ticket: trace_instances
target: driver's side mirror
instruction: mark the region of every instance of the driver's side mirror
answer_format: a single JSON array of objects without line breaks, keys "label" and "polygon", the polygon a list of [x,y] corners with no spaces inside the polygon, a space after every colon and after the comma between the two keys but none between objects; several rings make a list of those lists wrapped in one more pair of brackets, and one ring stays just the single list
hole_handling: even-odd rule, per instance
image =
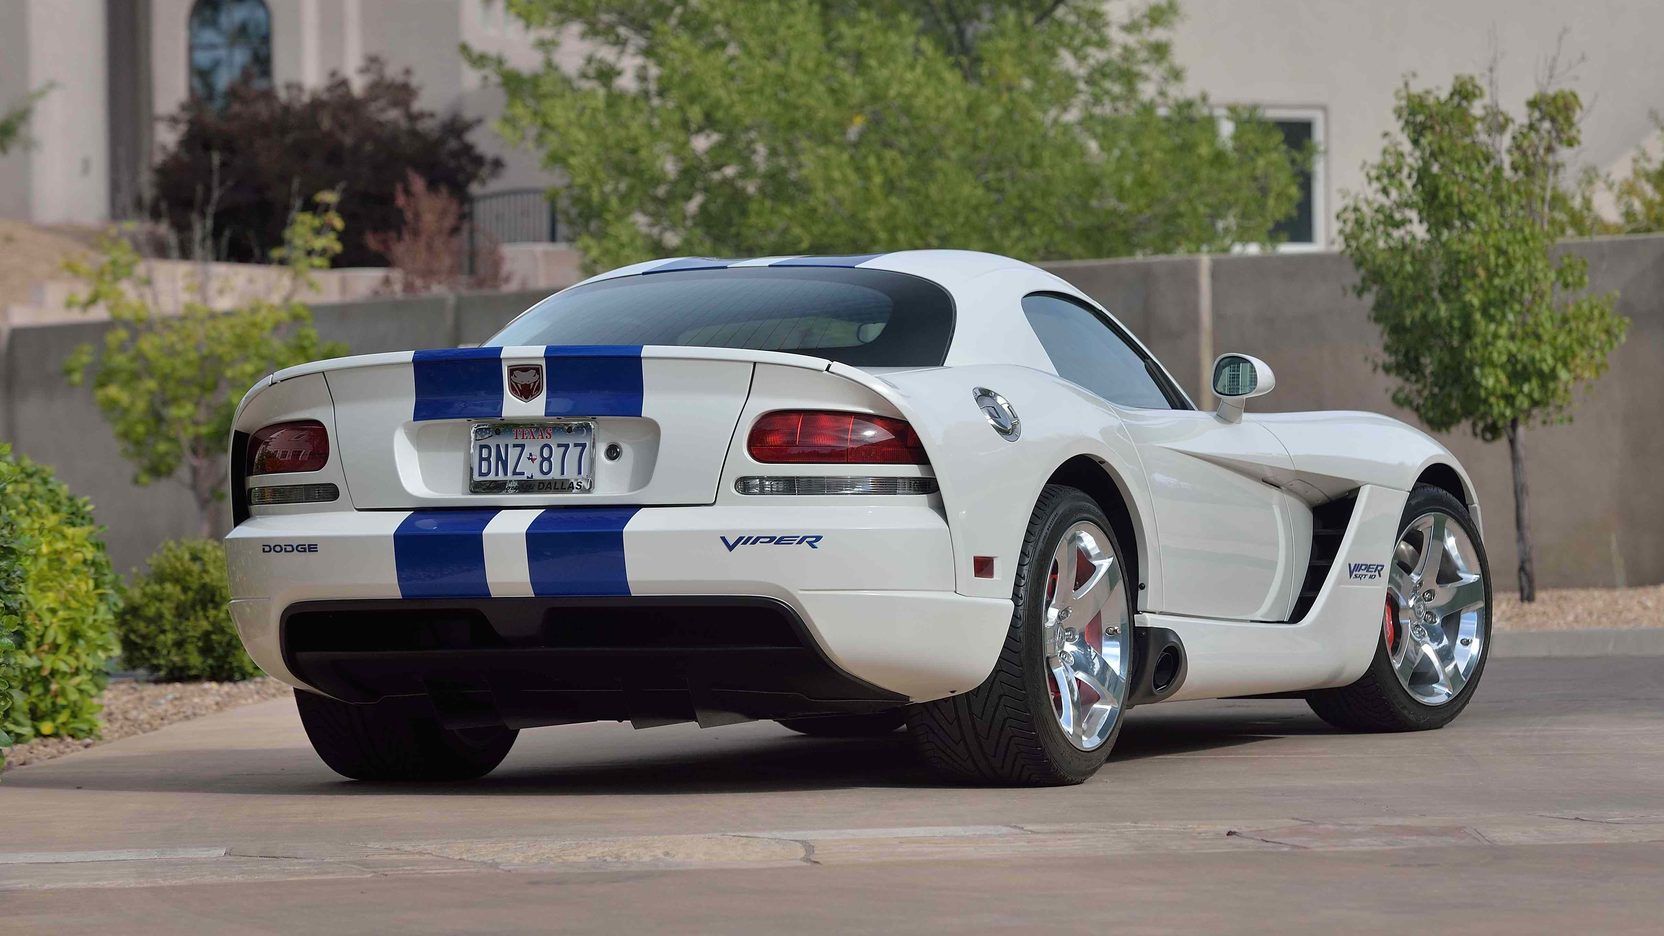
[{"label": "driver's side mirror", "polygon": [[1269,392],[1275,387],[1275,377],[1270,367],[1264,361],[1245,355],[1232,353],[1219,356],[1214,362],[1212,374],[1212,391],[1218,399],[1217,414],[1220,419],[1232,423],[1240,421],[1246,400]]}]

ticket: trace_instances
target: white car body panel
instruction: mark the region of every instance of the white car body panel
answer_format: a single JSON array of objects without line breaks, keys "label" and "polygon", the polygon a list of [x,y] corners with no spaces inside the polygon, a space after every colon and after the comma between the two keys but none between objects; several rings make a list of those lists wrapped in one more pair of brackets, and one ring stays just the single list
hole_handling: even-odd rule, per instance
[{"label": "white car body panel", "polygon": [[[1035,502],[1053,474],[1071,463],[1101,470],[1125,514],[1137,563],[1137,624],[1169,629],[1183,641],[1188,665],[1178,699],[1297,691],[1348,684],[1364,672],[1378,638],[1386,577],[1366,571],[1389,560],[1406,494],[1433,465],[1453,474],[1478,519],[1472,484],[1448,450],[1402,422],[1368,413],[1253,414],[1234,424],[1194,410],[1120,407],[1059,376],[1019,307],[1035,291],[1092,300],[1056,276],[1008,258],[956,251],[916,251],[861,258],[822,258],[826,265],[888,270],[932,280],[953,298],[956,326],[942,366],[867,369],[800,354],[698,347],[573,348],[536,346],[367,355],[294,367],[257,383],[239,406],[234,429],[243,435],[275,422],[314,418],[326,426],[333,446],[321,471],[248,478],[249,488],[329,481],[342,489],[335,503],[250,508],[227,538],[235,621],[252,655],[270,674],[311,689],[289,669],[281,641],[284,612],[302,602],[460,598],[483,601],[561,596],[746,596],[776,601],[799,617],[821,653],[848,675],[916,702],[970,690],[990,673],[1010,625],[1015,568]],[[737,493],[737,479],[754,475],[849,476],[850,465],[760,465],[746,451],[747,429],[760,415],[781,409],[839,410],[903,418],[917,430],[931,465],[878,465],[866,474],[936,480],[939,493],[907,496],[756,496]],[[596,463],[593,490],[554,494],[470,495],[465,451],[471,421],[595,417],[598,440],[622,445],[618,461]],[[1304,614],[1294,618],[1312,557],[1314,506],[1355,497],[1342,543]],[[612,270],[586,283],[679,269],[764,266],[795,258],[724,261],[684,258]],[[1001,393],[1022,419],[1016,442],[997,435],[972,398],[979,386]],[[509,366],[543,363],[547,378],[540,394],[523,402],[504,390]],[[976,575],[977,557],[993,557],[993,576]]]}]

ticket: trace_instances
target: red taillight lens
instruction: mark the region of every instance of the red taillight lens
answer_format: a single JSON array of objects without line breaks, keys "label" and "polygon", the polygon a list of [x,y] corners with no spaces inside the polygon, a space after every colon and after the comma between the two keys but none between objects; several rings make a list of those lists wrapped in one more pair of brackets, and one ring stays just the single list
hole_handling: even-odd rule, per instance
[{"label": "red taillight lens", "polygon": [[779,411],[766,414],[755,422],[748,438],[748,451],[754,460],[763,463],[875,464],[928,464],[928,458],[916,433],[905,420],[873,415],[841,412]]},{"label": "red taillight lens", "polygon": [[270,425],[255,432],[251,437],[248,450],[248,475],[314,471],[322,468],[328,462],[329,446],[327,433],[320,421],[304,420]]}]

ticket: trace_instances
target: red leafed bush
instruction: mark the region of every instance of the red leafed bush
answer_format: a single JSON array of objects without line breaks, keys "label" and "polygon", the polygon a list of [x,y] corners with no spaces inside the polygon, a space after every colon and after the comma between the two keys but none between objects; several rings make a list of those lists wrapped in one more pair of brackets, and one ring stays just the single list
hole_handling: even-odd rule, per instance
[{"label": "red leafed bush", "polygon": [[345,230],[336,266],[381,266],[386,261],[368,244],[368,232],[400,231],[404,219],[395,191],[411,173],[421,178],[425,186],[457,200],[501,171],[501,160],[481,152],[469,138],[481,121],[454,114],[442,117],[418,106],[419,92],[407,71],[390,75],[382,61],[370,59],[355,84],[337,72],[321,87],[309,90],[295,83],[279,88],[233,87],[222,108],[194,99],[165,121],[178,140],[155,168],[155,212],[179,237],[200,227],[205,215],[214,230],[212,248],[217,259],[267,263],[298,201],[314,192],[339,189]]},{"label": "red leafed bush", "polygon": [[[487,231],[475,229],[470,240],[461,202],[449,193],[429,186],[421,176],[411,171],[394,195],[403,223],[397,231],[374,232],[365,237],[370,248],[385,257],[391,267],[400,272],[399,291],[416,294],[443,290],[499,288],[503,279],[503,265],[497,239]],[[473,263],[468,264],[470,249]]]}]

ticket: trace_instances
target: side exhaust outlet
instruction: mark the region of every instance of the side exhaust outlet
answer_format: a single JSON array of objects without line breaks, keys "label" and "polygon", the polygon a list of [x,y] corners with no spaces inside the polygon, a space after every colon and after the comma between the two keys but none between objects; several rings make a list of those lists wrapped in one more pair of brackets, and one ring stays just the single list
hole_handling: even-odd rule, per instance
[{"label": "side exhaust outlet", "polygon": [[1182,687],[1187,673],[1187,659],[1184,646],[1178,635],[1169,629],[1156,627],[1134,627],[1135,659],[1127,706],[1160,702],[1170,697]]}]

